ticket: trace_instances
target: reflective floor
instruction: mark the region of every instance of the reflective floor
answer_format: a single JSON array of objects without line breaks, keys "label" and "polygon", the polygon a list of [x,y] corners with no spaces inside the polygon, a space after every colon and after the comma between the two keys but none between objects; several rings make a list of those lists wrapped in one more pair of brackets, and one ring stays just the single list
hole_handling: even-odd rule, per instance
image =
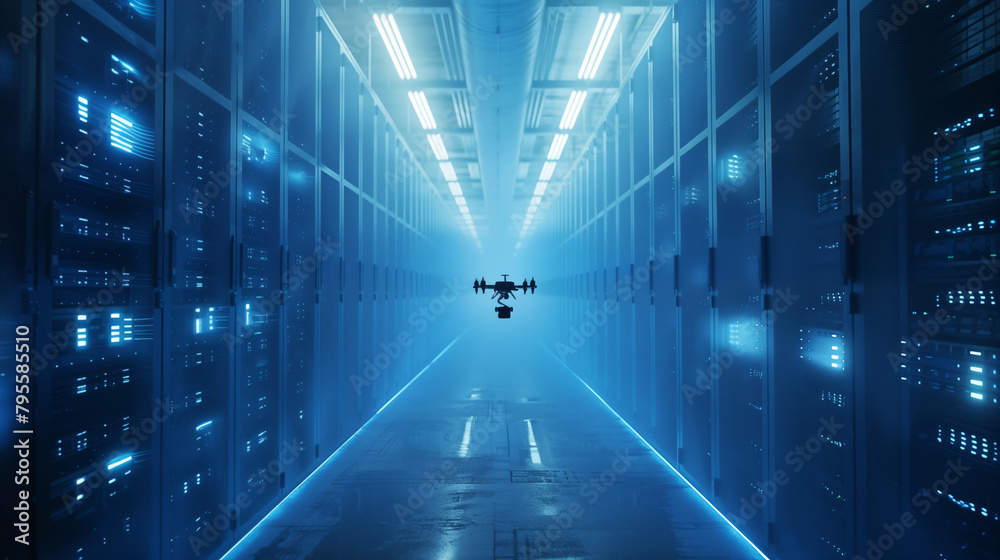
[{"label": "reflective floor", "polygon": [[634,434],[588,388],[538,343],[527,339],[500,349],[494,329],[513,331],[514,323],[504,321],[460,336],[434,363],[227,555],[226,559],[274,559],[395,558],[447,560],[557,558],[631,559],[652,558],[740,559],[761,557]]}]

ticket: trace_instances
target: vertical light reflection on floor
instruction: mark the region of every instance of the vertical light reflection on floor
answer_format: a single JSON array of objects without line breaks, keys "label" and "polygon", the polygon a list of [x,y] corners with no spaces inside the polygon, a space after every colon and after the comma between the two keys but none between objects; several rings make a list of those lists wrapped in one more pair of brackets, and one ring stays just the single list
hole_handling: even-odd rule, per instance
[{"label": "vertical light reflection on floor", "polygon": [[471,426],[473,421],[473,417],[469,417],[466,422],[465,427],[464,433],[459,451],[460,456],[464,458],[468,455],[471,432]]},{"label": "vertical light reflection on floor", "polygon": [[530,419],[526,419],[525,421],[527,425],[529,446],[530,446],[530,452],[532,463],[537,464],[541,463],[540,457],[535,437],[534,436],[532,424]]}]

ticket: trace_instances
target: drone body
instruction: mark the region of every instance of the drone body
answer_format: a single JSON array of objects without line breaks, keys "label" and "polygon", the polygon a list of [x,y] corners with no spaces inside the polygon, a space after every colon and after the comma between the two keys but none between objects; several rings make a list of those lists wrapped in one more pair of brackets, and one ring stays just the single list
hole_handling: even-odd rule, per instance
[{"label": "drone body", "polygon": [[511,297],[515,299],[514,292],[521,288],[525,294],[529,288],[533,294],[537,286],[533,277],[530,283],[526,280],[519,286],[512,281],[507,280],[508,274],[502,274],[504,279],[493,284],[487,284],[485,279],[474,281],[474,290],[477,294],[480,288],[485,295],[487,289],[492,289],[494,292],[490,299],[496,298],[500,306],[494,308],[498,315],[498,319],[510,318],[513,307],[506,305],[503,301]]}]

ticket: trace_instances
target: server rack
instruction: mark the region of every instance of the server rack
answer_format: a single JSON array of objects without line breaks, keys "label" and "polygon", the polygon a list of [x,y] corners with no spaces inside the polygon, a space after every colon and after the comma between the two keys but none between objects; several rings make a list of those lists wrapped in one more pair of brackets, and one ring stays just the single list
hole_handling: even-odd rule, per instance
[{"label": "server rack", "polygon": [[[653,334],[652,416],[647,421],[618,390],[642,376],[617,354],[631,321],[611,321],[578,371],[761,548],[775,557],[995,557],[996,424],[994,275],[996,192],[995,108],[997,4],[987,1],[929,3],[746,1],[711,0],[675,5],[649,46],[652,130],[638,131],[637,90],[648,63],[621,68],[622,88],[575,166],[600,169],[594,186],[572,172],[555,207],[560,222],[543,233],[557,250],[570,249],[563,284],[582,273],[595,296],[562,299],[563,313],[574,327],[613,293],[617,267],[640,267],[640,253],[621,258],[619,249],[644,238],[643,177],[636,170],[630,178],[600,166],[644,166],[643,139],[651,144],[652,240],[671,257],[652,277],[650,302]],[[945,492],[939,482],[960,458],[973,468]],[[607,158],[619,150],[622,128],[631,132],[631,160]],[[914,519],[924,529],[897,531],[897,524]],[[571,202],[576,192],[595,202],[592,209]],[[632,207],[632,226],[622,228],[622,209]],[[620,109],[631,99],[631,114]]]},{"label": "server rack", "polygon": [[[370,89],[334,27],[313,2],[159,3],[80,0],[52,5],[51,21],[24,45],[16,65],[22,89],[4,88],[21,134],[14,136],[23,164],[4,169],[19,185],[4,211],[17,210],[0,240],[6,285],[9,262],[20,286],[19,306],[3,319],[26,324],[32,332],[36,475],[32,477],[33,540],[37,557],[111,558],[126,549],[135,558],[218,558],[374,413],[371,401],[362,417],[348,367],[361,363],[360,348],[345,357],[341,340],[357,341],[353,333],[390,328],[386,315],[407,318],[418,303],[415,292],[384,307],[380,315],[353,313],[358,324],[346,335],[343,321],[360,294],[359,276],[346,273],[344,256],[354,259],[352,272],[377,270],[367,280],[386,306],[390,262],[398,265],[400,279],[436,269],[447,231],[435,228],[443,202],[386,115],[363,136],[349,100]],[[412,201],[405,207],[385,198],[386,157],[380,144],[391,134],[397,165],[409,171],[395,198]],[[399,389],[425,364],[409,353],[383,373]],[[370,208],[368,246],[379,231],[379,253],[360,256],[360,206]],[[435,354],[456,334],[441,320],[422,340]],[[5,28],[37,14],[35,2],[22,2],[3,11]],[[360,144],[370,142],[370,168],[363,186],[357,164]],[[381,404],[392,395],[384,385],[368,391]],[[369,92],[369,116],[384,109]],[[382,241],[391,228],[399,243]],[[412,260],[403,247],[422,248]]]},{"label": "server rack", "polygon": [[[876,509],[865,521],[875,549],[885,548],[885,524],[901,523],[900,510],[912,512],[914,527],[924,527],[912,541],[903,541],[901,555],[932,549],[953,557],[986,558],[997,555],[998,460],[996,440],[1000,416],[997,401],[996,225],[998,152],[997,143],[997,25],[997,2],[944,2],[893,8],[875,3],[859,10],[861,63],[856,73],[861,89],[862,160],[858,171],[871,188],[865,189],[852,232],[861,248],[862,269],[879,254],[898,255],[866,280],[865,297],[888,284],[901,286],[898,296],[883,302],[876,320],[896,320],[900,327],[884,334],[872,332],[864,338],[871,354],[870,371],[880,374],[867,382],[872,431],[903,426],[896,442],[870,441],[866,447],[870,464],[883,465],[902,457],[906,466],[900,474],[872,469],[866,490],[871,504],[892,504]],[[886,234],[892,229],[904,233],[894,238]]]}]

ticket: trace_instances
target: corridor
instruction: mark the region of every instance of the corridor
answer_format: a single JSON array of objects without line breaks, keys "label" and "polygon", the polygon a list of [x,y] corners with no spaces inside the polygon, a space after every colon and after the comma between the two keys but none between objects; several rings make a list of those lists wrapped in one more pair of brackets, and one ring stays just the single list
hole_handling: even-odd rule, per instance
[{"label": "corridor", "polygon": [[224,559],[285,560],[313,558],[397,558],[441,560],[572,558],[630,559],[679,558],[732,560],[762,557],[673,471],[572,372],[531,336],[516,333],[518,326],[490,321],[455,338],[429,366],[227,554]]}]

